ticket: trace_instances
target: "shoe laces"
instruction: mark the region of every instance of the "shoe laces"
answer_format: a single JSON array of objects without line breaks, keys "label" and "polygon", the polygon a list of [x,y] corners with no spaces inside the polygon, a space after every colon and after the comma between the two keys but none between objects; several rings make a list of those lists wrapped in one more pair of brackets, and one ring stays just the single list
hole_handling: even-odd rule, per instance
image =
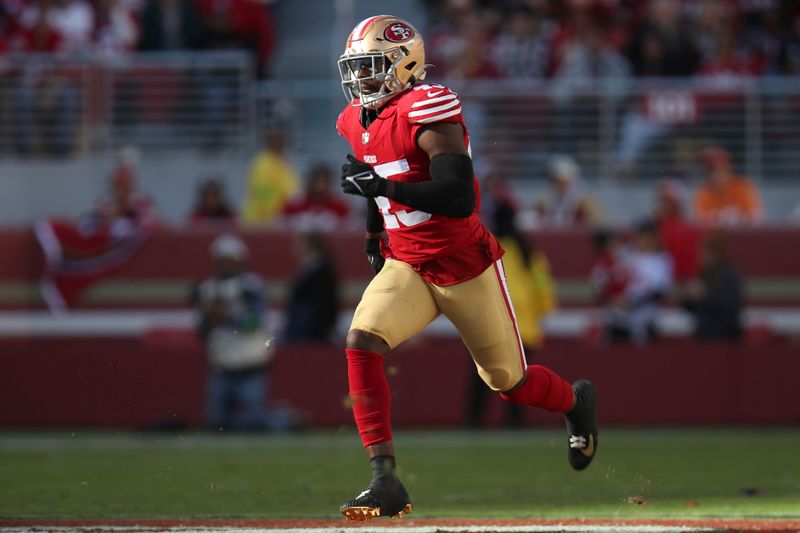
[{"label": "shoe laces", "polygon": [[569,440],[569,444],[570,448],[575,449],[583,449],[587,447],[587,440],[584,436],[580,435],[570,435]]}]

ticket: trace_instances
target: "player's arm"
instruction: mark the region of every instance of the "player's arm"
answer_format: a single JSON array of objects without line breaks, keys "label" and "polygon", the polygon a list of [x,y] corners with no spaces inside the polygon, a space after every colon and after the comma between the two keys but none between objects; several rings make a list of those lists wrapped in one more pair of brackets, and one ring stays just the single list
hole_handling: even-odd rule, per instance
[{"label": "player's arm", "polygon": [[417,138],[417,145],[428,154],[430,161],[429,171],[432,179],[427,182],[409,183],[390,181],[387,186],[387,196],[402,204],[430,213],[456,218],[465,218],[471,215],[475,206],[474,174],[471,160],[464,145],[464,133],[461,125],[453,122],[429,125],[421,129]]},{"label": "player's arm", "polygon": [[430,213],[455,218],[466,218],[472,214],[475,204],[475,195],[472,163],[464,144],[464,137],[462,125],[453,123],[439,123],[421,128],[417,138],[417,145],[429,155],[431,181],[416,183],[406,183],[387,180],[376,175],[370,166],[348,156],[350,163],[343,165],[342,186],[345,192],[371,197],[384,196],[410,207]]}]

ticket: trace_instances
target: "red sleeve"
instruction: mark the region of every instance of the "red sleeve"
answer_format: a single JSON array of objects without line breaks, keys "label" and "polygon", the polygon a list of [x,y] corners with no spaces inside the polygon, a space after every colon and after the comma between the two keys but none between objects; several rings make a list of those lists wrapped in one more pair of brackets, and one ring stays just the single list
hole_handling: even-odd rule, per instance
[{"label": "red sleeve", "polygon": [[415,138],[418,130],[426,125],[438,123],[452,123],[463,124],[462,108],[458,95],[442,85],[432,84],[422,84],[414,87],[408,99],[404,103],[403,113],[411,125],[412,134]]},{"label": "red sleeve", "polygon": [[338,116],[336,121],[335,126],[337,132],[340,136],[345,137],[345,136],[342,125],[344,112],[343,110]]}]

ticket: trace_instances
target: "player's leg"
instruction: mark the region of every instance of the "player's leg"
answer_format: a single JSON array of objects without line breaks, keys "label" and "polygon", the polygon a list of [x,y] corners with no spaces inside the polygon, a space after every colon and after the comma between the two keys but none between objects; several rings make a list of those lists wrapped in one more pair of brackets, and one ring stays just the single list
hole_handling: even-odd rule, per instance
[{"label": "player's leg", "polygon": [[552,370],[540,365],[527,365],[505,279],[502,261],[497,261],[477,278],[449,287],[436,287],[434,297],[440,309],[456,326],[472,356],[480,375],[490,388],[500,393],[503,399],[512,403],[531,406],[565,414],[569,433],[569,460],[574,469],[584,469],[593,457],[597,439],[597,431],[594,414],[594,388],[586,381],[577,382],[574,387]]},{"label": "player's leg", "polygon": [[411,511],[407,492],[395,474],[395,455],[390,422],[391,395],[383,367],[384,355],[402,342],[420,331],[439,314],[429,287],[411,267],[400,261],[388,260],[367,288],[355,312],[346,344],[350,393],[355,421],[372,466],[372,481],[367,489],[341,507],[341,513],[351,520],[364,520],[379,516],[392,516]]}]

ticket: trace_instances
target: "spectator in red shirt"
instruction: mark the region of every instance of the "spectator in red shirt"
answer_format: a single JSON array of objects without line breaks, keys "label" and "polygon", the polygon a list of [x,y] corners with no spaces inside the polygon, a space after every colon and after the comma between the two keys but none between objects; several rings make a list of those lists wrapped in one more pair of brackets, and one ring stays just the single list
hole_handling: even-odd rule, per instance
[{"label": "spectator in red shirt", "polygon": [[734,82],[743,78],[759,76],[764,71],[764,63],[750,50],[737,44],[735,32],[730,28],[726,28],[714,37],[714,52],[702,64],[699,72],[702,77],[715,80],[719,82]]},{"label": "spectator in red shirt", "polygon": [[257,59],[257,65],[260,73],[265,75],[274,47],[274,31],[271,10],[261,2],[257,2],[249,0],[198,0],[197,4],[205,30],[204,48],[215,50],[224,49],[246,49],[252,51]]},{"label": "spectator in red shirt", "polygon": [[431,29],[429,49],[432,63],[437,66],[437,77],[451,79],[490,78],[499,74],[489,53],[492,47],[491,25],[489,21],[491,11],[479,12],[472,2],[452,1],[447,3],[441,24]]},{"label": "spectator in red shirt", "polygon": [[26,11],[27,19],[33,22],[22,27],[19,33],[21,47],[23,52],[41,53],[52,53],[60,50],[63,44],[63,37],[58,31],[49,21],[52,10],[52,4],[48,2],[39,2],[36,8],[30,8]]},{"label": "spectator in red shirt", "polygon": [[593,241],[595,253],[595,257],[590,272],[590,280],[594,290],[597,304],[603,306],[612,305],[623,298],[630,276],[622,258],[619,237],[608,231],[602,230],[595,233]]},{"label": "spectator in red shirt", "polygon": [[661,304],[671,292],[673,279],[671,258],[663,251],[656,227],[651,221],[644,221],[635,227],[628,248],[621,250],[611,241],[601,248],[592,271],[592,278],[604,305],[603,316],[605,333],[608,339],[616,341],[624,340],[639,344],[645,343],[657,334],[655,325]]},{"label": "spectator in red shirt", "polygon": [[346,221],[350,212],[350,206],[333,192],[332,185],[334,177],[329,167],[324,164],[316,164],[312,169],[303,194],[288,201],[284,206],[283,210],[284,222],[293,229],[303,231],[329,231],[340,228]]},{"label": "spectator in red shirt", "polygon": [[673,261],[673,273],[677,282],[684,282],[698,275],[700,264],[701,230],[687,220],[685,210],[686,192],[682,184],[676,180],[666,179],[658,183],[655,204],[655,219],[662,245]]},{"label": "spectator in red shirt", "polygon": [[22,52],[43,54],[36,59],[21,62],[22,75],[16,77],[18,85],[15,92],[16,126],[14,141],[18,152],[25,155],[43,153],[60,157],[69,155],[73,151],[79,119],[79,96],[75,80],[58,69],[41,68],[41,62],[48,62],[48,55],[64,51],[66,40],[56,23],[64,12],[56,9],[55,4],[47,1],[40,1],[24,10],[16,44],[20,47]]}]

